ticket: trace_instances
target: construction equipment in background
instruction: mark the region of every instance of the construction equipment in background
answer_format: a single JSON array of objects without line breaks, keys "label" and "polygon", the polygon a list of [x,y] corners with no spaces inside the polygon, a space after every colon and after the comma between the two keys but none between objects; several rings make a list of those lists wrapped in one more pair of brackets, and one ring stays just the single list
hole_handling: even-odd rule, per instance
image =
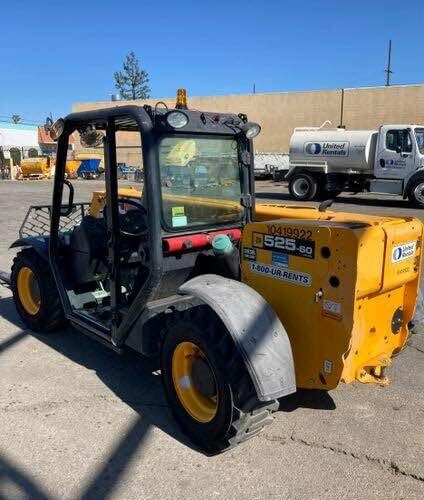
[{"label": "construction equipment in background", "polygon": [[343,191],[366,192],[399,195],[410,200],[415,206],[424,207],[424,125],[401,124],[383,125],[377,130],[350,130],[325,128],[324,124],[320,127],[300,127],[295,129],[290,141],[290,168],[285,178],[289,183],[289,190],[292,197],[298,200],[305,200],[333,198]]},{"label": "construction equipment in background", "polygon": [[104,170],[104,158],[102,154],[94,153],[75,153],[75,159],[81,162],[77,172],[78,177],[85,179],[97,179],[103,174]]},{"label": "construction equipment in background", "polygon": [[[380,217],[327,211],[326,204],[317,209],[269,204],[255,205],[254,190],[253,139],[260,131],[260,125],[248,121],[245,115],[189,110],[183,92],[179,92],[178,108],[126,106],[76,113],[56,122],[58,148],[52,206],[31,206],[13,248],[21,248],[12,265],[11,284],[16,307],[27,327],[44,333],[58,328],[66,321],[118,352],[128,348],[160,360],[162,377],[170,408],[186,434],[207,453],[221,452],[254,436],[271,421],[271,413],[278,408],[278,399],[296,392],[296,386],[330,391],[343,381],[387,385],[385,370],[406,344],[416,302],[421,264],[423,224],[412,217]],[[91,202],[74,203],[74,186],[64,178],[68,138],[76,130],[85,135],[84,143],[91,147],[105,146],[105,190],[94,192]],[[118,187],[116,132],[141,134],[144,175],[143,191]],[[69,190],[69,201],[62,201],[65,188]]]},{"label": "construction equipment in background", "polygon": [[17,178],[20,179],[49,179],[52,177],[52,173],[53,163],[51,157],[36,157],[34,158],[29,158],[21,160],[19,172]]},{"label": "construction equipment in background", "polygon": [[117,163],[118,173],[118,178],[132,181],[136,180],[137,172],[137,168],[132,166],[128,166],[126,163],[120,162],[121,163]]},{"label": "construction equipment in background", "polygon": [[78,177],[85,179],[95,179],[99,177],[102,172],[99,170],[100,160],[98,159],[85,159],[80,162],[80,165],[77,171]]},{"label": "construction equipment in background", "polygon": [[81,161],[77,160],[67,160],[66,163],[65,170],[66,178],[71,179],[76,179],[78,176],[78,170],[81,164]]},{"label": "construction equipment in background", "polygon": [[[37,157],[35,158],[30,158],[21,160],[18,179],[49,179],[53,177],[55,172],[55,157]],[[68,178],[73,179],[77,178],[77,172],[82,161],[74,160],[66,160],[65,173]]]}]

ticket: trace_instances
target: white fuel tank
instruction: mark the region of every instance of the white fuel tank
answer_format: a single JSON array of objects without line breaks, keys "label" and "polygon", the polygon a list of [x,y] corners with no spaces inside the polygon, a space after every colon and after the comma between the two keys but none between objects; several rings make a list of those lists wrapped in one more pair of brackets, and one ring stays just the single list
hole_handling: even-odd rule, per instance
[{"label": "white fuel tank", "polygon": [[378,131],[364,130],[326,129],[310,128],[296,128],[290,140],[290,167],[298,164],[312,166],[325,166],[328,172],[350,172],[371,173],[373,169],[378,135]]}]

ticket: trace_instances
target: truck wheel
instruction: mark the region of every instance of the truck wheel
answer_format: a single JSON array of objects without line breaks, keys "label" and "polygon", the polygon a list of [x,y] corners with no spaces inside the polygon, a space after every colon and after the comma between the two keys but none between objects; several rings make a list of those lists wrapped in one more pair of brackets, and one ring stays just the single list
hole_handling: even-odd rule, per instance
[{"label": "truck wheel", "polygon": [[408,194],[408,198],[411,203],[416,206],[420,208],[424,208],[424,178],[420,178],[412,182],[411,186],[409,187]]},{"label": "truck wheel", "polygon": [[48,263],[38,255],[34,249],[30,248],[22,250],[18,253],[14,260],[11,271],[11,286],[16,307],[19,314],[23,321],[31,330],[47,332],[59,328],[65,321],[62,305],[60,301],[57,289]]},{"label": "truck wheel", "polygon": [[272,422],[271,413],[279,408],[276,400],[264,403],[258,400],[250,377],[228,331],[218,317],[206,306],[200,306],[172,314],[166,331],[162,348],[161,365],[164,387],[172,412],[183,430],[193,442],[206,452],[214,454],[227,450],[259,433],[264,426]]},{"label": "truck wheel", "polygon": [[318,179],[315,177],[306,173],[300,173],[293,175],[289,182],[289,191],[292,197],[298,200],[304,201],[308,201],[314,199],[317,195],[319,186],[318,183]]}]

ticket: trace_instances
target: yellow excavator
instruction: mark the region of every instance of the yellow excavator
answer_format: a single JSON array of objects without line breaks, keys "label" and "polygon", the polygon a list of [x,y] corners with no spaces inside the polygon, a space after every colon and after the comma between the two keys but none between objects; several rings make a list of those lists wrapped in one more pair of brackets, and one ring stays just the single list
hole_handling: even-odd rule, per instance
[{"label": "yellow excavator", "polygon": [[[162,377],[169,406],[185,433],[207,453],[219,453],[256,435],[270,421],[279,399],[295,392],[297,387],[328,390],[353,381],[382,385],[389,383],[385,370],[407,342],[417,296],[420,275],[423,226],[416,218],[341,213],[330,211],[326,202],[318,208],[255,203],[252,141],[261,128],[242,114],[219,113],[188,109],[184,90],[179,90],[175,109],[145,106],[122,106],[71,114],[52,125],[58,145],[52,205],[31,207],[13,247],[20,248],[11,270],[11,285],[17,310],[29,328],[47,333],[68,322],[116,351],[131,349],[160,360]],[[95,191],[89,203],[74,203],[74,187],[65,177],[68,138],[78,130],[88,148],[104,144],[105,190]],[[143,190],[118,187],[116,133],[135,133],[141,142],[144,169]]]}]

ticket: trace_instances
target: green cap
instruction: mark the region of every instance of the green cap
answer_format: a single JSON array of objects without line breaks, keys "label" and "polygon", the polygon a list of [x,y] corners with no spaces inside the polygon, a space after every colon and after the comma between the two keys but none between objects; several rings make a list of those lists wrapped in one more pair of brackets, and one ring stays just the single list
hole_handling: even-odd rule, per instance
[{"label": "green cap", "polygon": [[229,253],[233,250],[233,245],[230,239],[227,235],[223,234],[220,234],[215,236],[212,241],[212,247],[215,253],[218,254],[224,254]]}]

